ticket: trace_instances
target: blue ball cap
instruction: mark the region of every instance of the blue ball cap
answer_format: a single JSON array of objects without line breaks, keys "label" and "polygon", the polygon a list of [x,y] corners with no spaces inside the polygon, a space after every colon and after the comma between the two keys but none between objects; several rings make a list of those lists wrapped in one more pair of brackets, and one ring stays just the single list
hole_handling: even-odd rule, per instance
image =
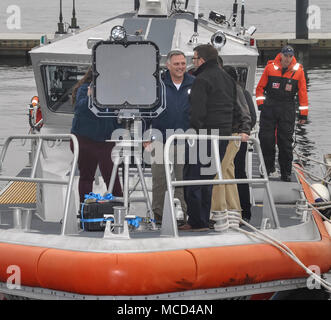
[{"label": "blue ball cap", "polygon": [[283,47],[281,51],[281,53],[283,53],[285,55],[289,55],[294,56],[294,50],[291,46],[287,45]]}]

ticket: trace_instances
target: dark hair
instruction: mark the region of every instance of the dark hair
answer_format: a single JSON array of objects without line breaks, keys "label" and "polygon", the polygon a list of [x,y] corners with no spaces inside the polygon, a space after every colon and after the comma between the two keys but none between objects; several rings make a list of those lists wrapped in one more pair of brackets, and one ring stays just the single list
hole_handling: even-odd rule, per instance
[{"label": "dark hair", "polygon": [[224,71],[226,71],[231,77],[232,78],[237,82],[238,80],[238,75],[236,70],[233,66],[227,65],[223,67]]},{"label": "dark hair", "polygon": [[92,67],[89,67],[86,73],[81,80],[78,81],[74,87],[72,91],[72,104],[75,105],[76,101],[76,97],[77,91],[80,86],[85,83],[90,83],[92,80]]},{"label": "dark hair", "polygon": [[198,57],[202,58],[206,61],[213,60],[217,60],[218,58],[218,52],[212,45],[208,44],[203,44],[205,45],[200,45],[194,48],[193,51],[196,51],[198,56]]}]

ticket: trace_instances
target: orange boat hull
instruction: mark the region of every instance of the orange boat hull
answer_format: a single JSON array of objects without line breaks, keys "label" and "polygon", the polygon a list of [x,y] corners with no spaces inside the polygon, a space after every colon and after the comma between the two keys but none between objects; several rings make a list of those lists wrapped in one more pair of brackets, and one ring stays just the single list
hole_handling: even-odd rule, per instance
[{"label": "orange boat hull", "polygon": [[[148,295],[189,290],[215,288],[267,282],[275,280],[309,277],[300,266],[274,246],[267,244],[256,244],[235,246],[213,247],[167,251],[135,253],[104,253],[82,252],[12,244],[0,243],[0,282],[6,282],[9,276],[6,271],[8,266],[15,265],[20,266],[22,286],[39,287],[87,295],[106,295],[123,296]],[[320,216],[313,212],[314,217],[321,235],[321,241],[301,242],[291,242],[285,243],[307,267],[314,265],[319,267],[322,273],[328,272],[331,268],[331,241]],[[308,185],[302,182],[307,198],[311,201]]]},{"label": "orange boat hull", "polygon": [[[98,295],[148,295],[189,290],[232,286],[265,282],[275,280],[307,277],[306,272],[287,256],[271,245],[263,244],[204,248],[145,253],[92,253],[0,243],[0,281],[6,282],[9,276],[6,271],[8,266],[15,265],[20,266],[22,286],[40,287],[81,294]],[[317,265],[323,273],[331,269],[331,241],[320,218],[315,216],[322,238],[319,242],[292,242],[286,244],[300,259],[306,266]]]}]

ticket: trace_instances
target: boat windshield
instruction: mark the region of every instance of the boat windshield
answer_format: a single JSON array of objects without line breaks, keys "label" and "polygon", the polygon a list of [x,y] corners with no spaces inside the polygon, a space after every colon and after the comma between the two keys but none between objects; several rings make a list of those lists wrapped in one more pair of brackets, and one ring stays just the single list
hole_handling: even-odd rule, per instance
[{"label": "boat windshield", "polygon": [[84,76],[87,71],[88,67],[87,65],[78,66],[66,65],[43,65],[41,68],[47,105],[50,110],[54,112],[69,113],[73,113],[74,111],[72,104],[72,90],[76,83]]}]

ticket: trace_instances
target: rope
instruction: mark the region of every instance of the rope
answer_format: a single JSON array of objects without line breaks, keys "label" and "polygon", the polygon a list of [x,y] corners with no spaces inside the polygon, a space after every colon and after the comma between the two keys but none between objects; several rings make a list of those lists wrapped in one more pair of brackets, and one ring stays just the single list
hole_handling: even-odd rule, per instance
[{"label": "rope", "polygon": [[[316,274],[303,264],[297,256],[293,252],[293,251],[280,241],[261,231],[257,229],[244,220],[235,212],[231,212],[231,220],[236,220],[235,222],[233,221],[232,223],[228,222],[229,227],[246,235],[268,243],[277,248],[288,256],[301,267],[316,281],[327,290],[331,293],[331,284]],[[248,231],[244,230],[239,227],[239,224],[244,224],[255,232],[255,234]],[[222,211],[222,217],[227,216]],[[214,227],[216,230],[217,221]],[[225,227],[221,230],[225,231],[226,229]],[[226,222],[223,222],[224,227],[226,224]],[[220,216],[217,213],[216,216]],[[331,220],[327,219],[329,222]]]},{"label": "rope", "polygon": [[[327,184],[331,184],[326,179],[330,177],[331,170],[331,166],[325,163],[310,157],[305,156],[299,153],[294,149],[293,150],[293,151],[298,158],[298,161],[302,168],[303,173],[304,172],[308,175],[311,180],[316,181],[321,181]],[[311,172],[305,169],[303,169],[305,166],[303,163],[302,159],[305,159],[318,164],[322,165],[327,169],[323,178],[319,177]]]},{"label": "rope", "polygon": [[309,203],[308,202],[308,206],[314,210],[322,219],[331,224],[331,219],[328,218],[324,215],[313,205]]},{"label": "rope", "polygon": [[215,223],[214,227],[215,231],[219,232],[223,232],[229,230],[229,228],[239,228],[239,222],[238,218],[240,218],[241,214],[240,212],[234,211],[230,211],[224,210],[226,211],[213,211],[213,220],[217,222]]},{"label": "rope", "polygon": [[112,194],[108,193],[103,196],[99,195],[101,194],[96,194],[92,192],[88,193],[90,194],[85,194],[84,199],[85,197],[85,201],[91,199],[96,200],[96,202],[102,201],[105,200],[113,200],[113,198]]}]

